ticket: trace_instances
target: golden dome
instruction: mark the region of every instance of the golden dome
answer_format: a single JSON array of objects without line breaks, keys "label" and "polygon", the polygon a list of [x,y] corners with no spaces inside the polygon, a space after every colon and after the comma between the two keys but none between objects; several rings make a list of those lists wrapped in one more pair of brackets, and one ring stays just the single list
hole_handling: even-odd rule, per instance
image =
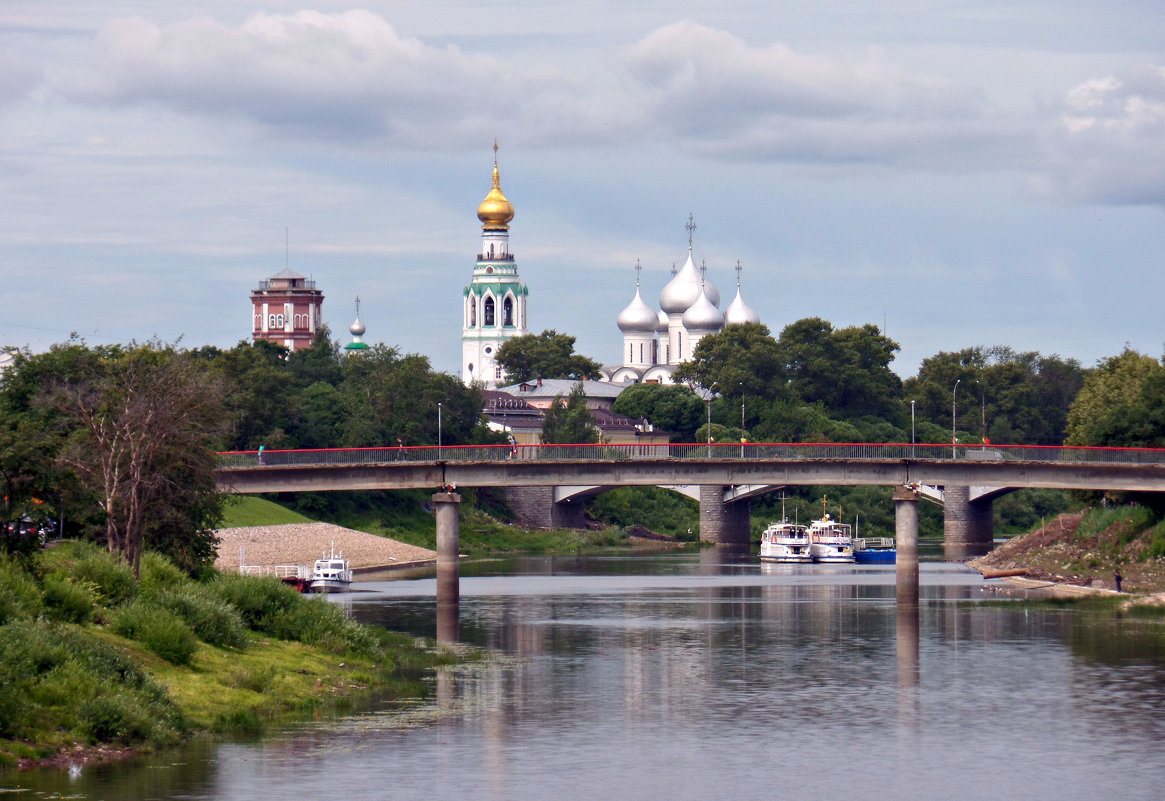
[{"label": "golden dome", "polygon": [[500,188],[499,173],[496,160],[496,143],[495,145],[495,161],[492,173],[492,187],[486,197],[478,206],[477,215],[483,224],[483,229],[495,229],[508,230],[508,223],[514,218],[514,210],[512,205],[505,196]]}]

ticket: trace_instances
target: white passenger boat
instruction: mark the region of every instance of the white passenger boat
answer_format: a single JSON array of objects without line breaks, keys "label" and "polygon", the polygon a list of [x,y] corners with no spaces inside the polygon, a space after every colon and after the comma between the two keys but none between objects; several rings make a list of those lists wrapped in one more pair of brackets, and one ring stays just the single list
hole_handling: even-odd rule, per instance
[{"label": "white passenger boat", "polygon": [[850,525],[835,521],[826,513],[823,518],[812,522],[808,530],[810,553],[814,562],[833,563],[851,563],[855,561],[852,545],[852,535]]},{"label": "white passenger boat", "polygon": [[343,558],[342,552],[337,555],[333,548],[330,554],[326,554],[315,561],[312,571],[309,586],[312,591],[343,591],[348,589],[352,580],[352,573],[348,560]]},{"label": "white passenger boat", "polygon": [[762,534],[760,549],[760,560],[784,563],[806,563],[812,561],[809,549],[809,541],[806,526],[784,521],[771,523]]}]

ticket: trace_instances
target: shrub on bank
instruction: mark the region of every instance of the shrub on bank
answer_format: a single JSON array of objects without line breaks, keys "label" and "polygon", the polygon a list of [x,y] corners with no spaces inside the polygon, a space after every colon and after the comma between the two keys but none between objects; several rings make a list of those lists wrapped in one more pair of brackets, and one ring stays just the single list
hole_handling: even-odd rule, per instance
[{"label": "shrub on bank", "polygon": [[116,609],[111,616],[110,624],[114,632],[129,639],[139,642],[156,655],[175,665],[188,665],[197,649],[198,639],[189,625],[178,615],[155,603],[140,600]]},{"label": "shrub on bank", "polygon": [[0,555],[0,626],[14,620],[34,618],[38,615],[43,607],[40,589],[32,578],[13,557]]},{"label": "shrub on bank", "polygon": [[74,627],[43,621],[19,620],[0,627],[0,685],[6,689],[0,696],[0,738],[36,740],[49,731],[62,742],[78,739],[85,742],[112,741],[127,743],[146,741],[157,744],[174,743],[185,726],[180,714],[161,688],[119,648],[100,641]]},{"label": "shrub on bank", "polygon": [[98,594],[95,587],[90,582],[76,581],[57,572],[45,577],[43,581],[42,596],[48,616],[53,620],[80,624],[89,622],[93,619],[95,607],[98,601]]},{"label": "shrub on bank", "polygon": [[186,622],[201,641],[214,646],[243,649],[248,645],[247,629],[237,609],[202,584],[188,583],[164,587],[151,595],[151,601],[162,608],[174,613]]},{"label": "shrub on bank", "polygon": [[132,570],[111,553],[95,544],[79,541],[68,541],[42,552],[37,559],[43,575],[57,574],[68,577],[77,582],[87,582],[94,588],[104,606],[116,606],[133,599],[138,591]]}]

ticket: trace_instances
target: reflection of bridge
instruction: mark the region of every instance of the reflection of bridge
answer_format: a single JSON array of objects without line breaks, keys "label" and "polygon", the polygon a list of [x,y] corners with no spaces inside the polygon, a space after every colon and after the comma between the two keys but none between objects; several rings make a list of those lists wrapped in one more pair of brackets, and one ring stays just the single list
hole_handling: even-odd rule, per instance
[{"label": "reflection of bridge", "polygon": [[1051,448],[1016,446],[985,449],[929,445],[747,444],[643,445],[442,446],[263,452],[261,465],[256,451],[221,453],[220,490],[235,493],[431,488],[436,490],[438,639],[457,640],[458,566],[458,487],[507,487],[510,505],[523,516],[549,526],[582,524],[582,506],[571,499],[611,488],[632,485],[698,489],[701,540],[741,546],[749,542],[749,497],[789,485],[879,485],[895,487],[898,604],[918,607],[917,533],[919,488],[943,488],[945,544],[950,555],[985,550],[992,540],[992,498],[1017,488],[1165,491],[1165,449]]}]

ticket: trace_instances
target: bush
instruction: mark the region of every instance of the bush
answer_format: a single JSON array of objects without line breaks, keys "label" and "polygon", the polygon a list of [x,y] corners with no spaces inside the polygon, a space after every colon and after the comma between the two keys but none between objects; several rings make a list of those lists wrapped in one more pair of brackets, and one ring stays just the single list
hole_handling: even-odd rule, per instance
[{"label": "bush", "polygon": [[156,655],[175,665],[189,665],[197,648],[197,638],[189,625],[178,615],[154,603],[137,601],[115,610],[111,621],[113,630],[120,635],[139,642]]},{"label": "bush", "polygon": [[271,577],[222,574],[209,585],[211,590],[238,609],[244,622],[253,630],[281,639],[301,642],[335,652],[351,649],[366,653],[375,651],[375,643],[366,630],[346,617],[340,608],[321,599],[305,597],[294,589]]},{"label": "bush", "polygon": [[341,608],[321,598],[301,598],[300,603],[273,620],[267,632],[278,638],[297,641],[336,653],[353,650],[364,653],[372,653],[376,646],[375,640],[364,628],[347,617]]},{"label": "bush", "polygon": [[60,574],[55,573],[44,577],[43,598],[50,618],[58,621],[76,623],[86,623],[92,620],[98,599],[97,592],[91,583],[74,581]]},{"label": "bush", "polygon": [[157,605],[176,614],[186,622],[200,640],[214,646],[244,649],[248,644],[247,629],[237,609],[203,585],[187,581],[184,585],[167,587],[156,594],[151,600]]},{"label": "bush", "polygon": [[45,575],[56,573],[78,580],[90,582],[99,594],[99,601],[110,606],[116,606],[131,600],[137,592],[136,583],[131,569],[107,551],[91,543],[71,540],[41,553],[38,560]]},{"label": "bush", "polygon": [[139,571],[138,590],[139,595],[150,598],[165,589],[190,583],[191,578],[165,556],[151,551],[143,552]]},{"label": "bush", "polygon": [[0,626],[14,620],[34,618],[40,613],[43,604],[40,590],[33,578],[24,570],[18,562],[8,557],[0,557]]},{"label": "bush", "polygon": [[278,580],[270,577],[221,574],[208,585],[211,592],[237,609],[245,625],[254,630],[272,633],[271,627],[289,611],[304,600],[298,591]]},{"label": "bush", "polygon": [[159,744],[173,743],[186,725],[163,689],[129,659],[122,649],[94,639],[85,632],[42,621],[22,620],[0,627],[0,706],[0,736],[16,739],[33,736],[39,731],[60,731],[91,740],[111,734],[125,743],[141,741]]}]

